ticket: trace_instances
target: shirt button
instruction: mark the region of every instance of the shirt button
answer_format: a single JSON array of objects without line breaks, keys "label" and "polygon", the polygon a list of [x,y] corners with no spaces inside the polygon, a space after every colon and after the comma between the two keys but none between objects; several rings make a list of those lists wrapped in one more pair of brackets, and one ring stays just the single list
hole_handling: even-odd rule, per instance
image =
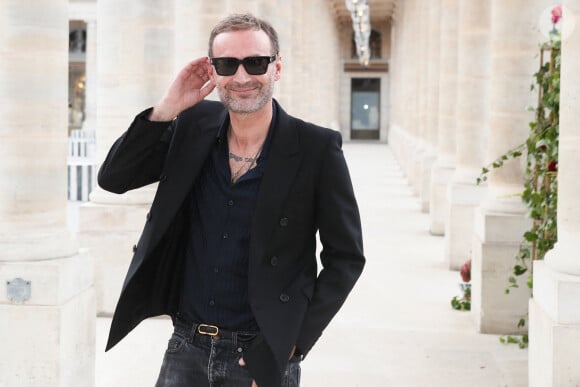
[{"label": "shirt button", "polygon": [[133,251],[134,254],[137,250],[137,245],[133,245],[132,251]]},{"label": "shirt button", "polygon": [[146,216],[146,220],[149,221],[151,220],[151,214],[149,211]]},{"label": "shirt button", "polygon": [[214,305],[215,307],[215,301],[214,300],[210,300],[209,303],[209,305],[213,307]]},{"label": "shirt button", "polygon": [[281,218],[279,222],[280,226],[285,227],[288,225],[288,218],[284,217],[285,218]]},{"label": "shirt button", "polygon": [[281,302],[286,303],[290,300],[290,299],[289,295],[282,293],[284,294],[281,294],[279,298]]},{"label": "shirt button", "polygon": [[229,206],[233,206],[234,205],[234,201],[233,200],[229,200],[228,203]]},{"label": "shirt button", "polygon": [[270,263],[273,266],[277,266],[278,264],[278,258],[279,257],[275,256],[271,258]]}]

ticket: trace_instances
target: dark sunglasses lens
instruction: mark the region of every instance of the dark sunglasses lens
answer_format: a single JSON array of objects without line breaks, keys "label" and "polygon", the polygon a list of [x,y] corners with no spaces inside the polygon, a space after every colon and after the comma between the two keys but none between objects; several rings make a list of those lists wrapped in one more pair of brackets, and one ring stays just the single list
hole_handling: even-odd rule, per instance
[{"label": "dark sunglasses lens", "polygon": [[230,76],[236,73],[237,69],[239,65],[239,61],[235,58],[214,58],[213,63],[217,73],[223,76]]},{"label": "dark sunglasses lens", "polygon": [[244,59],[243,63],[244,67],[248,74],[253,75],[260,75],[264,74],[267,70],[268,66],[270,62],[269,57],[249,57]]}]

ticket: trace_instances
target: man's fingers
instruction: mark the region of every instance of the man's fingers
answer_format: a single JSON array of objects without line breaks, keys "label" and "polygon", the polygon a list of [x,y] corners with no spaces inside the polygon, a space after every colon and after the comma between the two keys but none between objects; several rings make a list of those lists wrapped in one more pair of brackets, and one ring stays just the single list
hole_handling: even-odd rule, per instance
[{"label": "man's fingers", "polygon": [[209,80],[208,69],[209,63],[209,59],[206,57],[202,57],[193,60],[186,65],[181,71],[178,77],[184,81],[191,80],[193,76],[194,78],[201,80],[203,84]]},{"label": "man's fingers", "polygon": [[200,91],[200,95],[201,99],[203,99],[212,92],[215,87],[215,83],[214,83],[210,80],[209,82],[204,85]]}]

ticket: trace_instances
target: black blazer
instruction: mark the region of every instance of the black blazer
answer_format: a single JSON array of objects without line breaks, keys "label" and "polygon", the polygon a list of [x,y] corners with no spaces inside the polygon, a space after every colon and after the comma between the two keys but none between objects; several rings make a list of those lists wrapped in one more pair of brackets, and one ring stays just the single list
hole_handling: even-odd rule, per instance
[{"label": "black blazer", "polygon": [[[341,148],[341,135],[337,132],[316,126],[288,115],[274,101],[277,111],[274,135],[258,195],[251,233],[249,260],[249,301],[260,329],[260,335],[244,355],[248,368],[260,387],[279,386],[281,374],[285,369],[293,344],[304,356],[308,353],[345,300],[361,273],[365,262],[359,213],[346,163]],[[121,193],[159,181],[158,188],[127,274],[111,325],[107,350],[116,344],[145,318],[165,314],[174,315],[178,310],[181,285],[182,255],[175,252],[183,248],[181,234],[184,228],[182,207],[220,129],[228,117],[226,108],[219,102],[203,101],[183,112],[172,124],[146,121],[148,110],[137,116],[131,126],[113,145],[99,171],[98,182],[103,189],[116,193]],[[323,248],[319,258],[323,269],[318,273],[316,253],[316,234],[318,230]]]}]

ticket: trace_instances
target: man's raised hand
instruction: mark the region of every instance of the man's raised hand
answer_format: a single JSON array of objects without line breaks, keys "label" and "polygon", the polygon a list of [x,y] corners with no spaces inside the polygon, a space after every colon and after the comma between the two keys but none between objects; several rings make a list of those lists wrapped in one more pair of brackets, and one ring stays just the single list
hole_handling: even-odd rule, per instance
[{"label": "man's raised hand", "polygon": [[173,119],[181,112],[203,100],[215,88],[215,84],[209,75],[209,69],[210,63],[208,57],[201,57],[190,62],[180,71],[159,102],[154,107],[148,119],[152,121],[169,121]]}]

